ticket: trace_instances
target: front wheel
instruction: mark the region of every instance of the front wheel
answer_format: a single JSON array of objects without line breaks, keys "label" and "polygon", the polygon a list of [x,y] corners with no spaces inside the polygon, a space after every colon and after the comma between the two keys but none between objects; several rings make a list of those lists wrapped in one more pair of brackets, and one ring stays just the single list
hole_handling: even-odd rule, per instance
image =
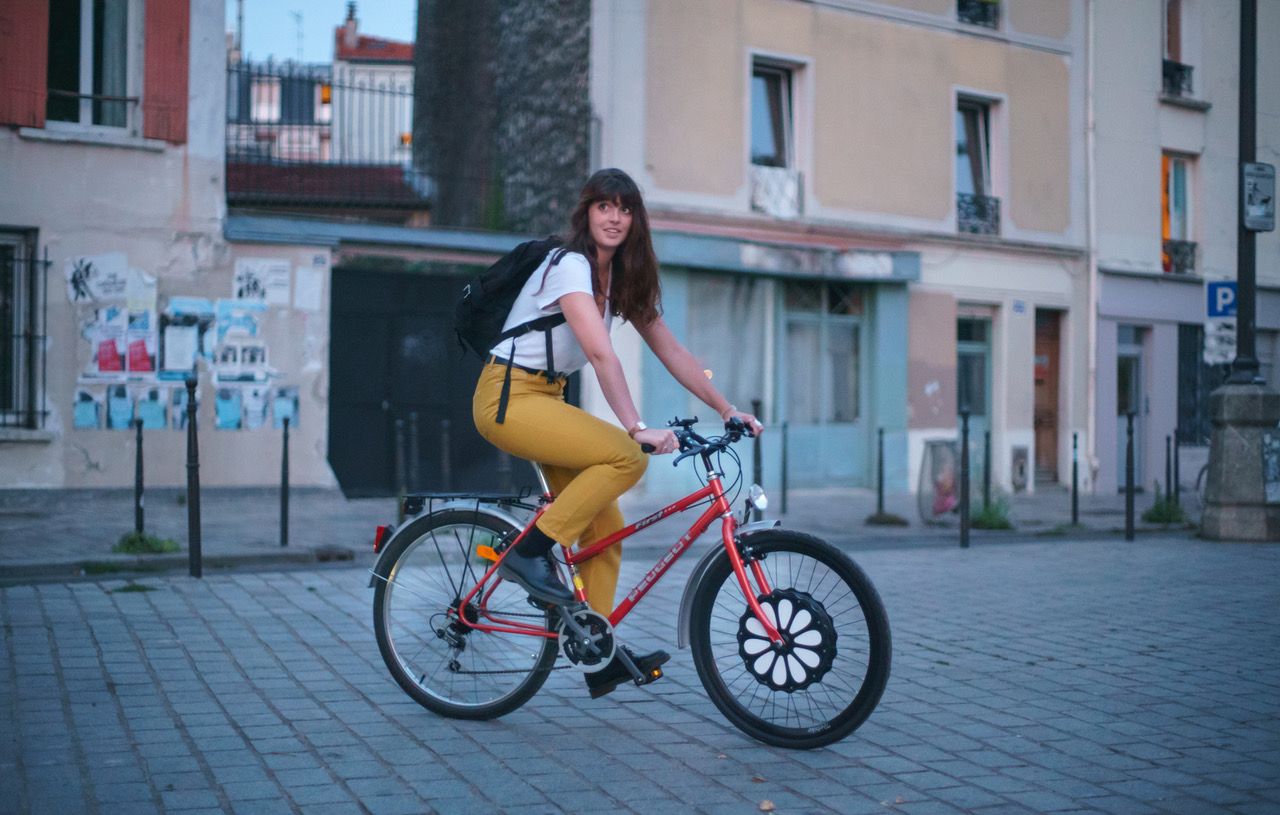
[{"label": "front wheel", "polygon": [[761,565],[770,589],[757,597],[763,609],[784,636],[784,646],[773,648],[742,594],[726,552],[712,563],[695,589],[692,605],[690,640],[695,667],[712,701],[735,726],[759,741],[786,748],[807,749],[828,745],[845,737],[865,721],[879,701],[889,676],[891,647],[888,619],[877,592],[863,571],[846,555],[818,538],[790,531],[774,530],[757,533],[744,540],[744,557],[750,578],[752,561]]},{"label": "front wheel", "polygon": [[461,602],[490,565],[476,552],[479,546],[495,547],[520,530],[498,518],[470,510],[445,510],[413,521],[388,542],[387,556],[393,563],[376,582],[373,613],[375,633],[381,654],[392,676],[408,695],[435,713],[453,718],[488,719],[506,714],[526,702],[545,682],[557,656],[556,639],[538,636],[477,630],[460,621],[463,614],[470,623],[515,621],[552,631],[549,612],[533,609],[524,589],[493,576],[473,601],[462,608]]}]

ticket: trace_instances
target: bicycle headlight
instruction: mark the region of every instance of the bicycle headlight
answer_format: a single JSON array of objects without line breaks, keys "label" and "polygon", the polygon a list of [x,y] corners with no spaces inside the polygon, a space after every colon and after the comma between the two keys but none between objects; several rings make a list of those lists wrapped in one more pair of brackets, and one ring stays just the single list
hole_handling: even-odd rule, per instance
[{"label": "bicycle headlight", "polygon": [[752,484],[749,490],[748,496],[748,500],[752,507],[762,512],[768,508],[768,500],[764,490],[759,484]]}]

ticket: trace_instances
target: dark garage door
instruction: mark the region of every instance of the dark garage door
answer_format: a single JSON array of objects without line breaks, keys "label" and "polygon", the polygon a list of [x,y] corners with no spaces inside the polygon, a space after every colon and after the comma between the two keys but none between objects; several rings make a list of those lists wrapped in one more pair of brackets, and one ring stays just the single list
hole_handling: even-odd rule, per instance
[{"label": "dark garage door", "polygon": [[[395,495],[398,489],[396,419],[403,420],[401,439],[405,485],[411,490],[495,490],[502,487],[498,452],[477,434],[471,418],[471,397],[481,364],[478,359],[463,354],[451,331],[452,307],[461,283],[460,276],[372,271],[338,267],[334,269],[331,326],[329,460],[345,494],[352,496]],[[511,478],[517,485],[532,482],[531,470],[522,461],[510,461]],[[416,461],[412,415],[417,413]],[[448,462],[442,461],[442,450],[448,445]]]}]

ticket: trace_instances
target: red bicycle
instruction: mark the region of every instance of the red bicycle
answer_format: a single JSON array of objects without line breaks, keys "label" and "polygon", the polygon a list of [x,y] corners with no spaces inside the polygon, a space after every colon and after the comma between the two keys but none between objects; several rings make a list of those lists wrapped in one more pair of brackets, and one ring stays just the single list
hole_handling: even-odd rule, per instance
[{"label": "red bicycle", "polygon": [[[453,718],[488,719],[516,710],[540,689],[561,656],[565,664],[588,673],[606,666],[615,653],[614,631],[691,544],[719,519],[721,545],[710,549],[691,572],[679,608],[678,645],[690,647],[698,676],[714,704],[738,728],[761,742],[788,748],[815,748],[842,739],[863,723],[877,705],[889,676],[891,647],[888,618],[872,582],[846,554],[814,536],[779,528],[779,521],[746,523],[752,506],[763,509],[763,491],[752,485],[741,524],[733,515],[731,498],[741,482],[741,463],[731,446],[749,433],[734,419],[723,436],[705,438],[692,430],[697,419],[671,421],[681,448],[676,463],[690,457],[701,464],[702,488],[598,542],[564,553],[563,565],[579,602],[551,608],[531,600],[522,588],[498,576],[497,564],[554,498],[536,464],[543,492],[534,504],[525,495],[429,494],[411,496],[409,510],[420,513],[393,531],[380,527],[374,548],[381,554],[373,570],[375,632],[380,651],[391,674],[408,695],[435,713]],[[706,506],[698,518],[626,595],[607,619],[588,608],[575,567],[640,530],[696,506]],[[724,460],[738,466],[729,490],[724,489]],[[630,665],[636,683],[651,680]]]}]

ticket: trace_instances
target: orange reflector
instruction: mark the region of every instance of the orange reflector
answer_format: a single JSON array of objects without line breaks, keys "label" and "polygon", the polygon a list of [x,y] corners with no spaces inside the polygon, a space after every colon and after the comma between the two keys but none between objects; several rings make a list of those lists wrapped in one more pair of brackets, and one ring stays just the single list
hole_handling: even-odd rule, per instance
[{"label": "orange reflector", "polygon": [[382,548],[390,534],[392,528],[388,525],[378,525],[375,532],[375,536],[373,544],[373,549],[375,553],[380,553]]},{"label": "orange reflector", "polygon": [[491,546],[485,545],[479,545],[477,548],[477,553],[480,557],[492,562],[496,562],[499,558],[498,554]]}]

